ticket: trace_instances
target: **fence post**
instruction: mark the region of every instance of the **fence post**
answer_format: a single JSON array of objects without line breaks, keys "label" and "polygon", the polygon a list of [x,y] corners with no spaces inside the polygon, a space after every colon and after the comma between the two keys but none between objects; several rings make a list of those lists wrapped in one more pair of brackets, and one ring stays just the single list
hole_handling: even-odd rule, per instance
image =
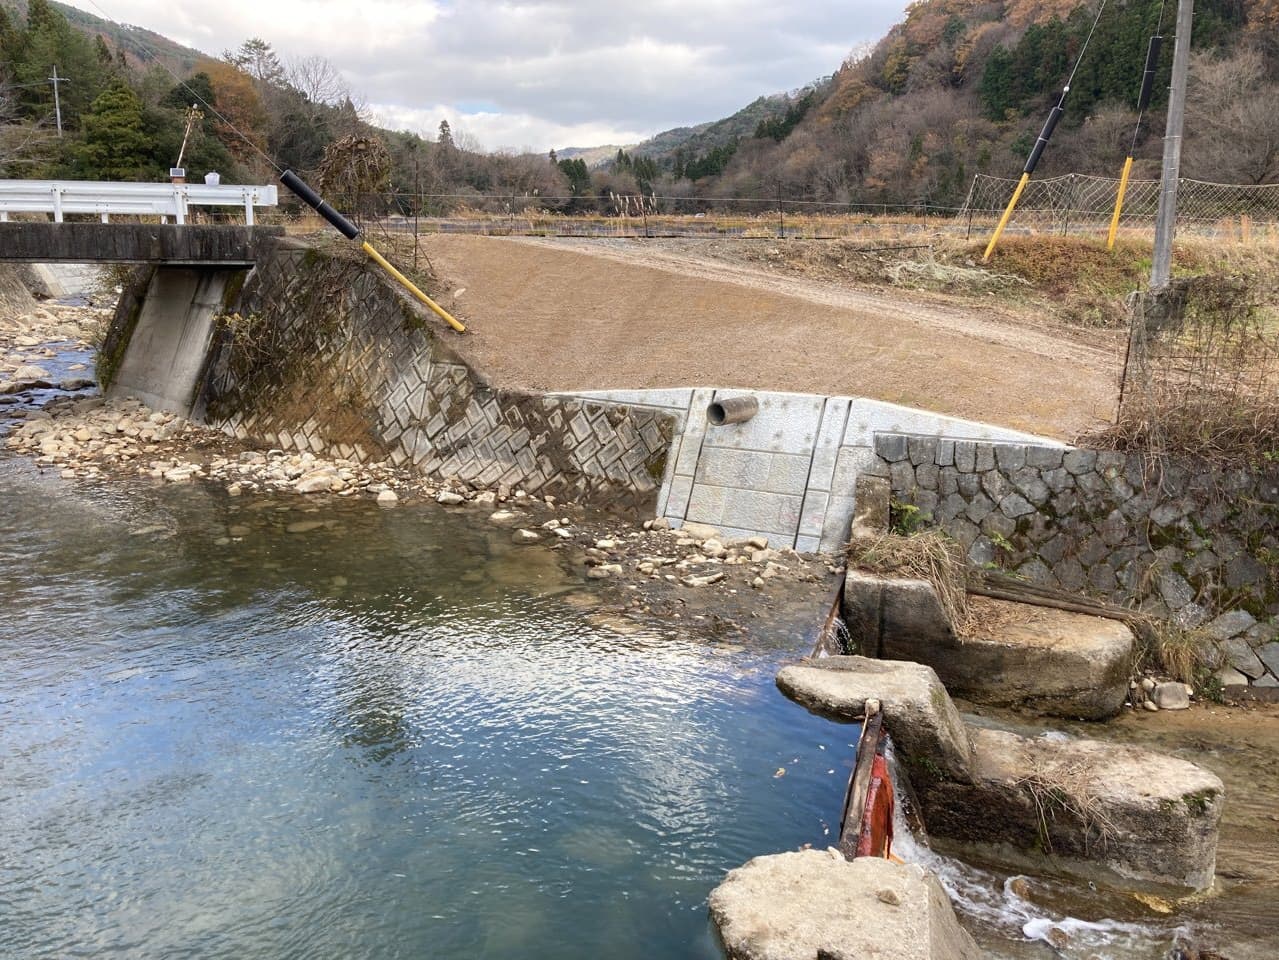
[{"label": "fence post", "polygon": [[782,187],[779,180],[777,187],[778,215],[779,228],[778,226],[778,233],[779,238],[784,239],[785,235],[784,216],[784,209],[782,195]]}]

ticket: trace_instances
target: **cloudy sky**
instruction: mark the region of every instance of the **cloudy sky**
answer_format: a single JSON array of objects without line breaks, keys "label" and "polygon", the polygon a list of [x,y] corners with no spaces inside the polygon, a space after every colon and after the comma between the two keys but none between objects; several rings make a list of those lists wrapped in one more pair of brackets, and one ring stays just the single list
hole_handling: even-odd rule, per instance
[{"label": "cloudy sky", "polygon": [[751,0],[363,0],[69,0],[90,13],[141,26],[214,55],[256,34],[269,41],[282,56],[320,54],[329,57],[385,124],[432,135],[443,117],[490,149],[534,149],[636,142],[661,130],[725,117],[762,94],[789,90],[833,71],[855,46],[877,39],[902,16],[907,0],[841,0],[837,2],[769,3]]}]

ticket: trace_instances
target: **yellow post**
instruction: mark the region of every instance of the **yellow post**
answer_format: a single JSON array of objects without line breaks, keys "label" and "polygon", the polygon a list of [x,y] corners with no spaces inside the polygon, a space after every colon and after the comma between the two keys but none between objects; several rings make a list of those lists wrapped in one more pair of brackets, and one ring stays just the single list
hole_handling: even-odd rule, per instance
[{"label": "yellow post", "polygon": [[416,298],[428,307],[457,332],[465,332],[465,326],[437,304],[389,262],[365,240],[362,244],[363,251],[383,269],[403,286]]},{"label": "yellow post", "polygon": [[1128,156],[1124,165],[1117,194],[1117,199],[1109,231],[1107,249],[1113,250],[1131,171],[1134,161],[1134,157]]},{"label": "yellow post", "polygon": [[1016,206],[1030,178],[1030,173],[1023,173],[1012,197],[985,251],[983,258],[983,263],[988,262],[1002,234],[1010,220]]}]

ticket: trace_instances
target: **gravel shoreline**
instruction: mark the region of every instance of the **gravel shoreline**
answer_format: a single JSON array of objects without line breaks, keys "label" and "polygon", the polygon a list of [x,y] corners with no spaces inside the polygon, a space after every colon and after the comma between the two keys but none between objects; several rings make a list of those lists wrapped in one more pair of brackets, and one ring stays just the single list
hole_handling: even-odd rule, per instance
[{"label": "gravel shoreline", "polygon": [[[704,595],[693,606],[725,606],[722,611],[690,615],[713,616],[727,623],[760,617],[760,610],[811,602],[824,594],[838,568],[827,557],[803,557],[790,548],[775,549],[764,537],[730,541],[713,528],[693,523],[674,531],[664,519],[636,523],[516,489],[478,490],[454,479],[439,483],[384,462],[362,462],[275,449],[255,449],[218,430],[146,406],[137,399],[83,395],[94,384],[84,375],[59,380],[39,364],[56,360],[61,350],[88,350],[109,312],[95,308],[46,305],[29,315],[0,322],[0,393],[7,393],[0,417],[9,420],[3,446],[68,482],[206,483],[232,497],[289,496],[316,503],[332,498],[371,498],[384,507],[425,501],[474,514],[475,521],[509,529],[512,542],[565,551],[567,564],[614,596],[619,611],[678,618],[684,615],[692,594]],[[792,598],[777,587],[813,585]],[[62,391],[40,405],[36,390]]]}]

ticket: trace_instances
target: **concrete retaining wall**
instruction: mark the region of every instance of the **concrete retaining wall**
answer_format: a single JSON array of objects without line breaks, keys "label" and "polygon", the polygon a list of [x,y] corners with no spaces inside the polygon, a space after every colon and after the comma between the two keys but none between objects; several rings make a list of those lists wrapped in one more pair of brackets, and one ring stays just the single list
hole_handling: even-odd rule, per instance
[{"label": "concrete retaining wall", "polygon": [[[857,475],[879,464],[873,448],[875,434],[884,431],[908,431],[922,434],[1015,442],[1052,443],[1025,433],[862,398],[726,389],[675,389],[635,391],[602,391],[575,395],[630,408],[643,408],[666,412],[678,421],[677,437],[658,502],[658,514],[678,524],[686,521],[712,524],[730,537],[767,536],[775,546],[791,546],[801,551],[840,551],[846,542],[854,505],[853,491]],[[760,412],[747,423],[711,426],[706,419],[706,407],[715,400],[747,394],[756,397]]]},{"label": "concrete retaining wall", "polygon": [[332,256],[284,241],[260,257],[229,317],[220,328],[195,414],[233,434],[279,448],[315,452],[357,460],[382,459],[443,479],[454,477],[481,487],[506,487],[652,517],[674,434],[674,419],[657,410],[622,408],[569,397],[548,397],[494,389],[449,347],[437,321],[361,261]]},{"label": "concrete retaining wall", "polygon": [[956,442],[888,433],[877,438],[875,472],[889,479],[895,500],[917,507],[922,518],[939,526],[964,546],[973,565],[996,564],[1033,581],[1140,607],[1189,626],[1204,626],[1221,644],[1226,661],[1256,686],[1279,686],[1279,466],[1226,471],[1188,462],[1171,462],[1155,475],[1142,455],[1022,444]]}]

